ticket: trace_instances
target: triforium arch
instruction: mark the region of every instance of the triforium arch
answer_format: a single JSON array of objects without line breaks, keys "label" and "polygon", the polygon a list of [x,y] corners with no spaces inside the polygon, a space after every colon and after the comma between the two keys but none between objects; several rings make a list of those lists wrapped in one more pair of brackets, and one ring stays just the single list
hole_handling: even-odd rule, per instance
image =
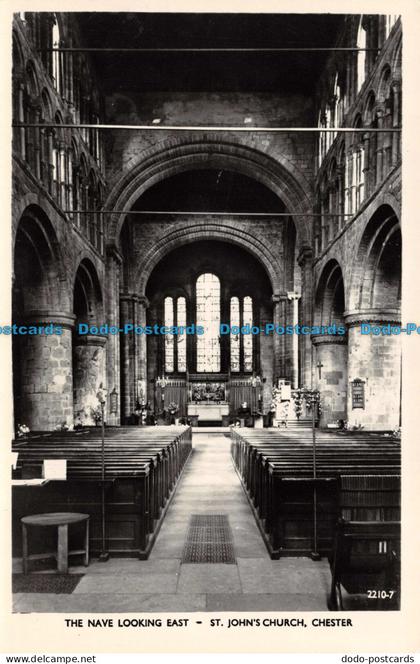
[{"label": "triforium arch", "polygon": [[[348,417],[350,424],[378,430],[391,429],[400,425],[401,358],[400,337],[392,332],[396,325],[400,324],[401,318],[400,304],[401,300],[401,232],[397,214],[389,204],[383,204],[374,213],[364,229],[355,258],[346,319],[349,334],[348,367],[349,390],[348,399]],[[363,408],[356,403],[352,395],[355,381],[359,381],[364,387]]]},{"label": "triforium arch", "polygon": [[[114,185],[104,207],[108,210],[114,209],[128,212],[140,196],[151,186],[173,175],[189,170],[200,168],[225,169],[246,175],[265,185],[280,197],[284,203],[287,211],[302,214],[309,214],[311,209],[311,196],[310,185],[293,164],[280,155],[274,158],[246,146],[226,141],[226,137],[215,135],[175,141],[167,141],[148,154],[143,153],[143,157],[130,163],[125,174]],[[310,244],[310,224],[305,216],[295,216],[295,221],[299,246]],[[126,214],[115,213],[109,221],[108,241],[113,245],[117,240]]]},{"label": "triforium arch", "polygon": [[88,334],[88,325],[98,326],[104,320],[103,301],[100,283],[95,267],[90,260],[85,258],[80,263],[76,272],[74,285],[73,306],[75,321],[75,329],[73,337],[73,386],[74,420],[76,424],[96,424],[99,415],[97,412],[99,405],[96,394],[101,383],[105,386],[105,354],[106,336]]},{"label": "triforium arch", "polygon": [[319,279],[315,295],[314,324],[323,328],[318,335],[312,337],[315,355],[314,369],[315,375],[315,383],[320,392],[321,400],[321,426],[346,419],[347,383],[347,338],[344,320],[345,302],[345,292],[342,268],[336,259],[331,259],[326,264]]},{"label": "triforium arch", "polygon": [[18,423],[27,425],[32,430],[50,430],[63,424],[72,425],[71,329],[73,320],[70,310],[66,277],[63,273],[64,265],[63,258],[54,229],[45,212],[37,206],[31,205],[25,209],[17,226],[14,249],[13,320],[21,325],[21,333],[13,337],[13,363],[15,402],[15,418]]}]

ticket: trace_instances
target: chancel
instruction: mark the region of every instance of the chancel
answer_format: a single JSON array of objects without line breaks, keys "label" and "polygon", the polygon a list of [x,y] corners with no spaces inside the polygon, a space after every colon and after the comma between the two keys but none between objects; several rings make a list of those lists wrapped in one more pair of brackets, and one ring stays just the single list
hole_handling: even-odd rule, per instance
[{"label": "chancel", "polygon": [[[398,16],[341,14],[210,14],[71,12],[24,12],[13,16],[13,323],[53,330],[51,334],[12,334],[14,423],[13,552],[15,566],[28,572],[17,580],[16,611],[61,610],[80,611],[76,596],[85,595],[85,611],[317,610],[349,608],[385,609],[399,606],[401,367],[400,336],[361,334],[361,326],[401,324],[401,21]],[[33,591],[44,577],[39,559],[55,553],[62,569],[81,572],[68,593]],[[385,575],[395,586],[394,598],[367,598],[357,574]],[[127,587],[116,587],[121,568],[127,571]]]}]

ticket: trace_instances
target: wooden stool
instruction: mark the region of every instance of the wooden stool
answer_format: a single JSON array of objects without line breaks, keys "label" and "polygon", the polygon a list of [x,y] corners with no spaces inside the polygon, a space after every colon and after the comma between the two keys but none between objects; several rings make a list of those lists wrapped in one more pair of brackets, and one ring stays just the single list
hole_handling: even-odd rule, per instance
[{"label": "wooden stool", "polygon": [[[28,526],[37,526],[41,527],[50,526],[58,526],[57,565],[58,573],[68,573],[68,555],[84,554],[84,566],[89,565],[89,520],[90,516],[86,514],[60,512],[56,513],[49,513],[26,516],[21,519],[22,525],[22,548],[23,570],[24,574],[28,574],[28,562],[32,559],[37,559],[50,556],[47,554],[42,554],[28,555]],[[85,521],[85,548],[81,550],[68,551],[68,525]]]}]

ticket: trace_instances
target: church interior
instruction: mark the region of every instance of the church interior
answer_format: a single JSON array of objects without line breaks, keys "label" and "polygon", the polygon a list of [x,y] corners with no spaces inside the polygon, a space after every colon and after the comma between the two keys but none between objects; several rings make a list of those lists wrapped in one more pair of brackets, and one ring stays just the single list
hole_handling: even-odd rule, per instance
[{"label": "church interior", "polygon": [[[401,325],[401,20],[398,15],[22,12],[13,16],[12,319],[14,450],[12,522],[15,611],[116,611],[385,610],[399,607],[400,523],[401,344],[392,329]],[[45,549],[55,552],[57,565],[45,561]]]}]

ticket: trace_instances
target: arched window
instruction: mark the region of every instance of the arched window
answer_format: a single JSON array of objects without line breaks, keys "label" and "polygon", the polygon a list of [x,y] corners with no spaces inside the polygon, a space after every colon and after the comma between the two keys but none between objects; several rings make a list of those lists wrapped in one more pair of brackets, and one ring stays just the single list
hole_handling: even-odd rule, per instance
[{"label": "arched window", "polygon": [[[244,372],[251,372],[253,369],[253,334],[248,334],[243,336],[244,358]],[[248,325],[252,328],[253,322],[253,311],[252,298],[248,296],[243,299],[243,322],[245,326]]]},{"label": "arched window", "polygon": [[[57,199],[64,205],[65,195],[66,169],[65,159],[64,138],[64,130],[57,127],[54,134],[52,152],[53,180],[54,186],[53,191]],[[61,115],[57,112],[55,115],[54,122],[58,125],[64,124],[63,123]]]},{"label": "arched window", "polygon": [[[230,334],[230,367],[232,372],[240,372],[240,334]],[[230,301],[230,323],[231,327],[240,327],[240,305],[238,297],[232,297]]]},{"label": "arched window", "polygon": [[72,217],[77,226],[80,226],[80,215],[77,211],[80,207],[80,203],[79,198],[80,194],[79,190],[80,186],[80,168],[78,160],[78,151],[77,146],[74,140],[72,140],[70,152],[69,177],[70,197],[70,209],[73,213]]},{"label": "arched window", "polygon": [[[168,334],[164,335],[165,351],[164,365],[166,373],[183,372],[187,371],[187,356],[186,333],[176,335]],[[165,327],[186,327],[187,321],[186,298],[182,296],[175,298],[168,296],[164,298],[164,323]]]},{"label": "arched window", "polygon": [[[354,133],[353,138],[353,148],[351,164],[351,212],[356,214],[365,196],[365,159],[363,139],[363,133],[359,131]],[[355,128],[360,128],[362,125],[360,116],[355,123]]]},{"label": "arched window", "polygon": [[[52,58],[52,75],[55,88],[60,95],[64,94],[63,93],[63,77],[61,55],[60,51],[53,51]],[[52,45],[53,49],[57,49],[61,47],[61,39],[59,26],[58,21],[56,16],[54,16],[54,22],[52,30]]]},{"label": "arched window", "polygon": [[204,335],[197,335],[197,372],[220,372],[220,281],[216,275],[209,273],[204,273],[197,279],[196,288],[196,324],[203,327],[204,331]]},{"label": "arched window", "polygon": [[362,86],[365,79],[366,71],[366,51],[367,37],[366,29],[362,25],[363,21],[363,17],[361,17],[358,31],[357,40],[357,48],[362,50],[357,51],[357,77],[356,94],[360,90]]},{"label": "arched window", "polygon": [[[169,373],[173,373],[175,364],[174,361],[174,335],[168,334],[164,335],[165,347],[165,372]],[[174,302],[172,297],[166,297],[164,301],[164,323],[165,327],[172,327],[174,324]]]},{"label": "arched window", "polygon": [[346,168],[345,153],[344,142],[339,149],[338,156],[338,163],[337,167],[338,173],[338,211],[339,215],[338,220],[338,229],[341,230],[346,222],[346,217],[344,216],[346,209],[345,199],[346,177]]},{"label": "arched window", "polygon": [[[230,368],[232,372],[253,372],[253,334],[230,334]],[[230,299],[230,323],[231,327],[240,327],[249,325],[251,328],[254,322],[253,311],[253,303],[252,298],[248,296],[241,298],[235,296]]]},{"label": "arched window", "polygon": [[[187,349],[186,345],[187,341],[187,337],[185,333],[184,334],[180,334],[176,337],[177,345],[177,363],[179,372],[185,372],[187,369]],[[185,297],[178,297],[177,302],[177,327],[186,327],[187,323],[186,301]]]},{"label": "arched window", "polygon": [[[339,76],[338,72],[336,72],[334,80],[333,96],[334,106],[334,127],[341,127],[343,123],[344,113],[344,97],[341,85],[339,83]],[[336,135],[334,132],[334,139]]]},{"label": "arched window", "polygon": [[[322,163],[323,159],[325,155],[325,132],[320,131],[318,141],[318,167],[320,167]],[[322,128],[325,127],[324,115],[321,109],[318,116],[318,128]]]}]

